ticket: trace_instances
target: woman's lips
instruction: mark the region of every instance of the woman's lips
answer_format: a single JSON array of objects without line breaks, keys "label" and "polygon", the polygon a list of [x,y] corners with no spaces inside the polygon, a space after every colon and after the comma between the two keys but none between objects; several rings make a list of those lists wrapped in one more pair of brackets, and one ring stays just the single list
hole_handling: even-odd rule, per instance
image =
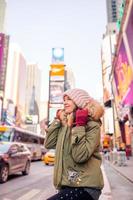
[{"label": "woman's lips", "polygon": [[69,109],[71,107],[69,106],[65,106],[65,109]]}]

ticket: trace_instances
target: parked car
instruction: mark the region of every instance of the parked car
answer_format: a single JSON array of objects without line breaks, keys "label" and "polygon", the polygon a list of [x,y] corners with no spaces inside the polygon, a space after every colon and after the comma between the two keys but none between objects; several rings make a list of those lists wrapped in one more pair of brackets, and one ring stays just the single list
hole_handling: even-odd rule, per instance
[{"label": "parked car", "polygon": [[54,164],[55,158],[55,150],[53,149],[49,149],[51,150],[48,150],[45,154],[43,158],[44,163],[47,165]]},{"label": "parked car", "polygon": [[24,144],[15,142],[0,142],[0,183],[3,183],[7,181],[9,175],[14,174],[18,172],[22,172],[23,175],[27,175],[29,174],[31,159],[31,154],[28,148]]}]

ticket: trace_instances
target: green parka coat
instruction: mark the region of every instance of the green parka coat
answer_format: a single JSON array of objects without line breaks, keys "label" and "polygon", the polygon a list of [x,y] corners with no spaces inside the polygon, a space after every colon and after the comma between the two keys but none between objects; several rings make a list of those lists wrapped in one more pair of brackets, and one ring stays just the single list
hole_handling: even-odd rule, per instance
[{"label": "green parka coat", "polygon": [[54,184],[57,189],[59,189],[63,186],[76,187],[87,187],[103,189],[103,178],[100,166],[101,166],[101,157],[99,152],[100,142],[100,128],[101,124],[100,121],[95,121],[91,119],[93,118],[88,118],[88,122],[86,127],[80,126],[71,128],[67,126],[62,126],[60,121],[56,118],[49,127],[48,130],[45,142],[45,147],[48,149],[56,149],[56,154],[54,170]]}]

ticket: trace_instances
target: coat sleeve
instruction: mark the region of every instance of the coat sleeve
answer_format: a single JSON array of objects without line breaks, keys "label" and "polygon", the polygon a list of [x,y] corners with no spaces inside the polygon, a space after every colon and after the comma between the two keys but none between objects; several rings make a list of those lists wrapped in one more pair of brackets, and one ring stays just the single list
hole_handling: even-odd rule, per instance
[{"label": "coat sleeve", "polygon": [[96,122],[92,121],[94,122],[88,121],[89,125],[88,128],[82,127],[84,126],[74,127],[72,130],[72,141],[71,139],[72,147],[72,156],[75,162],[78,163],[82,163],[87,161],[91,156],[97,148],[99,146],[100,142],[100,124]]},{"label": "coat sleeve", "polygon": [[47,130],[47,132],[45,142],[45,147],[48,149],[55,149],[56,147],[57,140],[60,127],[61,127],[61,122],[58,120],[54,120],[51,124]]}]

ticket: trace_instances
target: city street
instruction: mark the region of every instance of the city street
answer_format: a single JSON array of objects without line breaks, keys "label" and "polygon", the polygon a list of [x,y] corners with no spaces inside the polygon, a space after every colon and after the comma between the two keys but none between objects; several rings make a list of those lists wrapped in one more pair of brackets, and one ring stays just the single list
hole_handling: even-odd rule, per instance
[{"label": "city street", "polygon": [[[110,185],[112,197],[112,200],[119,200],[117,199],[126,200],[124,199],[128,200],[132,200],[133,198],[133,182],[132,182],[113,168],[112,165],[109,164],[109,162],[105,162],[104,164],[104,168],[107,175],[108,180]],[[127,166],[124,167],[127,168]],[[130,173],[132,173],[131,170]]]},{"label": "city street", "polygon": [[109,162],[107,165],[107,163],[103,166],[105,166],[105,171],[107,175],[109,183],[110,183],[112,198],[112,200],[119,200],[117,199],[126,200],[124,199],[128,200],[132,200],[133,198],[133,183],[120,174],[113,168],[109,164]]},{"label": "city street", "polygon": [[53,166],[45,166],[42,161],[31,162],[31,170],[29,175],[27,176],[22,176],[21,173],[16,175],[11,176],[7,182],[3,184],[0,184],[0,200],[31,200],[29,199],[36,200],[44,200],[53,193],[55,193],[56,192],[52,184],[52,178]]},{"label": "city street", "polygon": [[[0,199],[3,200],[45,200],[50,196],[56,192],[55,188],[53,186],[52,182],[53,166],[48,166],[44,165],[41,161],[37,162],[32,162],[31,167],[31,171],[29,176],[23,176],[20,174],[14,175],[9,178],[9,181],[4,184],[0,184]],[[117,199],[126,200],[132,200],[133,193],[132,189],[133,187],[133,183],[132,183],[122,176],[113,168],[108,164],[110,163],[104,163],[104,167],[102,167],[102,170],[104,170],[105,180],[105,186],[103,192],[103,193],[100,198],[100,200],[119,200]]]},{"label": "city street", "polygon": [[[46,200],[65,187],[70,190],[57,195],[58,200],[64,198],[71,200],[77,198],[83,200],[87,194],[83,194],[86,189],[93,198],[101,200],[133,200],[133,79],[133,0],[121,0],[67,1],[63,0],[51,1],[42,0],[36,1],[0,0],[0,200]],[[73,192],[72,187],[79,187],[83,189],[83,193],[75,188]],[[51,164],[55,164],[54,186],[53,179],[54,166]]]}]

